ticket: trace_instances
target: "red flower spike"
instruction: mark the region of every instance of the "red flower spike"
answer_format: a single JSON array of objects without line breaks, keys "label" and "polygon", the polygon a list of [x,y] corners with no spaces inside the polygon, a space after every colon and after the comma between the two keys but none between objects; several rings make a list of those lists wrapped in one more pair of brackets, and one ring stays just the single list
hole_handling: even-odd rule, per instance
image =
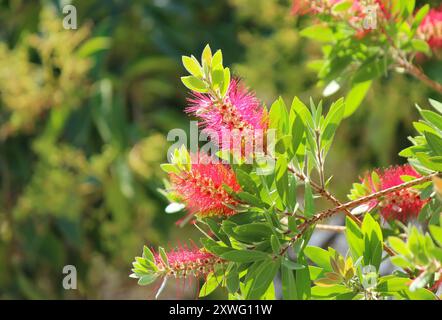
[{"label": "red flower spike", "polygon": [[424,18],[419,27],[418,32],[421,36],[423,38],[427,41],[431,48],[436,49],[442,49],[442,6],[438,9],[431,9],[425,18]]},{"label": "red flower spike", "polygon": [[224,184],[228,186],[235,192],[240,191],[240,186],[237,181],[234,173],[231,168],[221,163],[216,162],[207,155],[193,156],[191,170],[178,173],[180,174],[171,173],[170,177],[172,189],[182,200],[185,204],[190,214],[194,214],[200,217],[213,216],[228,217],[237,213],[227,205],[237,205],[238,203],[223,187]]},{"label": "red flower spike", "polygon": [[[382,199],[373,201],[369,204],[371,208],[379,206],[381,216],[387,221],[398,220],[403,222],[407,222],[415,218],[419,215],[420,211],[427,201],[421,199],[418,191],[412,188],[407,188],[394,192],[383,197]],[[414,170],[411,165],[406,165],[390,167],[384,170],[377,171],[380,181],[379,185],[375,186],[370,175],[366,175],[362,182],[363,183],[371,186],[373,192],[384,190],[405,183],[401,178],[403,176],[410,176],[418,178],[422,176]]]},{"label": "red flower spike", "polygon": [[[253,93],[248,90],[239,80],[233,79],[230,84],[227,94],[222,101],[215,101],[210,95],[198,93],[193,93],[193,97],[188,100],[190,104],[185,111],[198,117],[202,120],[202,126],[217,134],[219,139],[222,139],[223,135],[227,133],[232,133],[233,130],[237,130],[252,142],[257,135],[262,137],[263,133],[267,128],[267,120],[260,102]],[[231,149],[231,143],[225,146],[219,141],[223,149]],[[248,138],[247,135],[253,135]]]},{"label": "red flower spike", "polygon": [[224,263],[222,259],[202,249],[195,247],[191,249],[186,246],[183,246],[166,253],[168,261],[168,266],[165,265],[159,254],[155,254],[155,262],[160,272],[164,273],[168,276],[172,276],[178,278],[185,278],[189,276],[204,277],[215,270],[215,265]]}]

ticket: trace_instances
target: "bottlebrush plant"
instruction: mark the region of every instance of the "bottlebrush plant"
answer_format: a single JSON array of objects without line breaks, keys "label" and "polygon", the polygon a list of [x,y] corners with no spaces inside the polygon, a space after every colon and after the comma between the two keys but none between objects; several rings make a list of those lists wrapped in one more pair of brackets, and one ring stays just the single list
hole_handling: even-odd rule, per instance
[{"label": "bottlebrush plant", "polygon": [[[279,97],[268,110],[239,79],[231,77],[229,68],[224,67],[220,49],[214,55],[207,45],[199,62],[194,56],[183,58],[183,64],[190,74],[181,79],[191,93],[187,111],[201,120],[201,130],[209,130],[212,144],[210,148],[205,145],[193,153],[183,145],[172,150],[170,162],[160,166],[169,176],[164,193],[171,202],[168,211],[187,211],[180,223],[190,222],[202,232],[199,245],[181,246],[167,252],[164,248],[152,249],[144,247],[142,256],[135,259],[131,277],[136,278],[141,286],[159,282],[162,288],[168,278],[198,279],[205,282],[198,293],[201,298],[221,286],[231,299],[440,299],[442,286],[442,240],[441,209],[442,181],[438,174],[442,169],[442,104],[430,99],[434,111],[417,107],[423,119],[414,125],[419,135],[410,139],[412,145],[399,154],[408,159],[408,164],[362,172],[360,181],[354,183],[347,202],[341,202],[330,191],[331,179],[326,170],[326,160],[336,132],[353,101],[336,100],[328,108],[311,100],[307,105],[295,97],[289,106]],[[344,230],[349,249],[345,256],[332,248],[324,249],[308,244],[316,227],[335,228],[321,224],[339,212],[347,215]],[[388,260],[398,268],[390,275],[380,274],[380,264]],[[325,199],[330,205],[329,209],[317,210],[318,199]],[[275,279],[280,279],[281,289],[275,290]]]}]

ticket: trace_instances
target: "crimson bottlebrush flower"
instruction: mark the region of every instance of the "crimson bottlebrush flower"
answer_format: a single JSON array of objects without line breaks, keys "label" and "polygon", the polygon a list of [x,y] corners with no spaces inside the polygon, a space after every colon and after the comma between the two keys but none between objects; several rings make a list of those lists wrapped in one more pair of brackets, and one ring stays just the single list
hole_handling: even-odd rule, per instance
[{"label": "crimson bottlebrush flower", "polygon": [[233,171],[230,167],[215,161],[210,156],[200,154],[192,157],[191,169],[187,171],[182,171],[179,173],[169,173],[172,191],[185,203],[190,214],[195,214],[200,217],[211,216],[219,216],[224,217],[234,215],[236,212],[229,206],[234,206],[239,203],[224,189],[223,185],[230,187],[234,192],[238,192],[240,188]]},{"label": "crimson bottlebrush flower", "polygon": [[427,41],[431,48],[438,49],[442,48],[442,6],[438,9],[431,9],[427,15],[423,20],[419,26],[418,33]]},{"label": "crimson bottlebrush flower", "polygon": [[[314,14],[326,13],[327,14],[332,14],[332,10],[333,6],[344,1],[342,0],[294,0],[292,6],[291,14],[298,15],[303,15],[311,13]],[[352,4],[346,13],[351,15],[353,22],[361,18],[365,17],[365,15],[368,10],[369,6],[375,5],[379,5],[381,12],[387,17],[389,16],[388,7],[388,0],[373,0],[371,4],[369,1],[354,0]]]},{"label": "crimson bottlebrush flower", "polygon": [[154,254],[155,264],[158,268],[158,272],[169,276],[173,276],[177,278],[184,278],[190,276],[201,277],[205,277],[210,273],[214,271],[216,266],[223,263],[222,259],[202,249],[195,247],[191,248],[185,247],[180,247],[166,253],[168,266],[165,264],[159,253]]},{"label": "crimson bottlebrush flower", "polygon": [[[417,218],[420,211],[427,201],[421,199],[418,191],[412,188],[406,188],[392,193],[385,196],[382,199],[370,201],[369,206],[371,209],[377,206],[380,208],[380,214],[386,221],[397,220],[404,222]],[[381,170],[376,171],[379,177],[379,182],[377,183],[373,182],[372,175],[367,175],[363,180],[364,184],[371,186],[372,192],[375,192],[387,189],[404,183],[401,177],[404,176],[410,176],[418,178],[422,176],[414,170],[411,165],[396,166]]]},{"label": "crimson bottlebrush flower", "polygon": [[[198,93],[194,93],[192,98],[188,100],[190,104],[186,109],[186,112],[193,114],[202,120],[202,126],[216,133],[220,137],[237,129],[241,133],[261,136],[267,127],[267,120],[263,109],[259,101],[254,94],[247,89],[239,80],[233,79],[230,84],[226,95],[222,101],[216,101],[210,95]],[[228,146],[224,146],[224,148],[230,148],[230,142]]]},{"label": "crimson bottlebrush flower", "polygon": [[292,11],[291,9],[292,14],[297,15],[304,15],[312,13],[312,14],[323,13],[328,11],[336,4],[343,0],[294,0],[292,6]]}]

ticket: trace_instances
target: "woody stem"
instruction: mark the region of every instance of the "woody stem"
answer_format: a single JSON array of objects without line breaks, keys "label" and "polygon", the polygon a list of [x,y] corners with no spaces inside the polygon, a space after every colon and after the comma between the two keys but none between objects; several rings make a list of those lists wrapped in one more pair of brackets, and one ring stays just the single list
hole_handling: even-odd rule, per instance
[{"label": "woody stem", "polygon": [[[422,184],[429,181],[440,173],[434,173],[396,186],[395,186],[349,202],[342,204],[329,193],[325,190],[320,188],[317,184],[310,182],[313,188],[317,190],[322,195],[337,205],[336,207],[322,211],[316,214],[311,218],[302,223],[299,227],[300,232],[290,239],[287,245],[279,252],[283,255],[291,245],[302,236],[305,231],[312,225],[339,212],[344,211],[346,215],[359,225],[361,225],[361,221],[350,212],[350,209],[354,208],[362,204],[375,200],[392,193],[418,185]],[[306,178],[303,173],[296,172],[293,168],[289,168],[289,171],[293,172],[297,177],[304,181]],[[392,250],[384,245],[384,248],[389,255],[395,255]]]}]

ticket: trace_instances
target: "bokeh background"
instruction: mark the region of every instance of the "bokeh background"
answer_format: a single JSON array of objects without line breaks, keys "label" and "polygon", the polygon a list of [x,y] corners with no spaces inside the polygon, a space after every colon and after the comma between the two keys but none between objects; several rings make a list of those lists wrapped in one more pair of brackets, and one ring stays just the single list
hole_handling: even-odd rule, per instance
[{"label": "bokeh background", "polygon": [[[225,63],[253,89],[267,106],[281,94],[289,104],[294,95],[319,100],[323,89],[317,85],[316,73],[308,67],[310,62],[321,57],[319,45],[300,38],[299,29],[309,23],[308,17],[298,18],[290,14],[291,0],[132,0],[44,1],[0,0],[0,299],[152,299],[152,288],[140,287],[128,277],[134,256],[139,255],[144,244],[155,246],[161,244],[172,247],[179,241],[198,240],[198,233],[192,225],[177,229],[174,222],[180,217],[163,212],[167,203],[158,191],[164,178],[158,163],[165,162],[168,145],[166,133],[173,128],[189,129],[189,119],[183,114],[187,93],[179,78],[185,71],[181,65],[181,55],[199,54],[206,43],[223,50]],[[368,168],[403,163],[396,153],[408,145],[407,136],[413,133],[412,122],[418,119],[414,103],[425,105],[428,97],[441,98],[413,79],[401,74],[391,74],[377,82],[358,111],[343,123],[337,134],[335,145],[328,159],[327,173],[335,175],[330,188],[343,201],[352,183]],[[63,6],[69,2],[77,8],[78,30],[63,30]],[[64,265],[75,265],[78,272],[78,290],[64,290],[62,286]],[[425,59],[421,64],[433,78],[442,81],[442,64],[434,59]],[[191,287],[178,293],[173,284],[163,293],[162,298],[190,298],[195,294]],[[315,239],[326,246],[340,240],[332,233]],[[326,103],[346,94],[339,90],[334,96],[325,99]],[[224,297],[219,291],[214,297]]]}]

